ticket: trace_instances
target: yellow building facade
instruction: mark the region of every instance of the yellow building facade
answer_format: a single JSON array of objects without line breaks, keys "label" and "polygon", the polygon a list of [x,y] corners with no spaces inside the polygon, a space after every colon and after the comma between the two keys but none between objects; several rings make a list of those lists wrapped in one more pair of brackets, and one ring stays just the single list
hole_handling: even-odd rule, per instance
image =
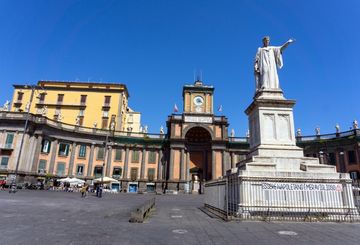
[{"label": "yellow building facade", "polygon": [[[29,110],[33,114],[45,116],[50,119],[66,124],[82,126],[82,127],[108,129],[112,126],[112,130],[138,132],[140,125],[140,112],[135,112],[129,108],[128,103],[129,94],[127,88],[124,84],[114,83],[71,82],[57,81],[39,81],[37,86],[14,85],[14,91],[11,109],[14,112],[25,112]],[[31,95],[33,91],[33,98],[31,102]]]}]

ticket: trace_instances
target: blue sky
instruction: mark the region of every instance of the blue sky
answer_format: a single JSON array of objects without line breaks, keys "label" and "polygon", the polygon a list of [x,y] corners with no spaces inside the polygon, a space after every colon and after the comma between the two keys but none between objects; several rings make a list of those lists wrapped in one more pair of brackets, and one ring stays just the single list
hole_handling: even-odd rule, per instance
[{"label": "blue sky", "polygon": [[0,3],[0,104],[12,96],[12,84],[32,84],[39,80],[92,81],[117,82],[126,84],[130,93],[130,107],[142,113],[142,123],[149,125],[149,132],[158,133],[161,124],[165,127],[167,116],[172,113],[175,102],[182,111],[182,85],[194,83],[194,70],[202,70],[204,84],[215,86],[214,104],[217,109],[220,104],[224,107],[222,114],[229,118],[229,129],[234,128],[237,136],[244,136],[249,125],[244,111],[251,102],[254,94],[253,59],[263,36],[270,35],[272,45],[280,45],[292,36],[298,41],[284,52],[284,68],[279,73],[280,83],[286,98],[298,101],[294,109],[295,128],[301,128],[304,135],[314,134],[314,128],[319,125],[322,133],[333,133],[338,122],[342,131],[348,130],[354,119],[360,120],[358,105],[360,57],[359,41],[360,37],[358,16],[360,8],[360,1],[353,0],[343,1],[331,0],[321,1],[251,0],[245,1],[177,0],[69,1],[2,1]]}]

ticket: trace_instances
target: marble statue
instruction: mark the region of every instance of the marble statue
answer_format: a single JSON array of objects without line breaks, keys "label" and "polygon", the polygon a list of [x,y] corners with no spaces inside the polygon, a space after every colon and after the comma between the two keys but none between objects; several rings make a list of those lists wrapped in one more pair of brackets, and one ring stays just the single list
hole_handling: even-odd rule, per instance
[{"label": "marble statue", "polygon": [[302,135],[300,127],[299,130],[298,128],[296,133],[297,137],[300,137]]},{"label": "marble statue", "polygon": [[115,129],[115,121],[112,121],[110,124],[110,130],[114,131]]},{"label": "marble statue", "polygon": [[164,130],[162,125],[160,128],[160,134],[164,134]]},{"label": "marble statue", "polygon": [[353,129],[358,129],[358,123],[356,119],[353,121]]},{"label": "marble statue", "polygon": [[62,121],[63,117],[61,113],[59,113],[57,117],[57,121],[60,122]]},{"label": "marble statue", "polygon": [[139,128],[139,132],[142,133],[143,133],[143,127],[141,125]]},{"label": "marble statue", "polygon": [[231,137],[235,137],[235,133],[234,129],[231,129],[230,136]]},{"label": "marble statue", "polygon": [[336,133],[340,133],[340,127],[338,123],[335,125]]},{"label": "marble statue", "polygon": [[94,128],[97,128],[97,122],[94,122],[93,125]]},{"label": "marble statue", "polygon": [[28,102],[25,106],[25,112],[29,112],[30,108],[30,103]]},{"label": "marble statue", "polygon": [[316,127],[315,130],[316,135],[319,136],[320,134],[320,127]]},{"label": "marble statue", "polygon": [[127,130],[128,132],[132,132],[133,128],[131,127],[127,127]]},{"label": "marble statue", "polygon": [[148,127],[149,126],[145,125],[143,131],[143,133],[148,133]]},{"label": "marble statue", "polygon": [[9,108],[10,102],[11,101],[7,100],[6,101],[2,108],[1,107],[2,111],[9,111]]},{"label": "marble statue", "polygon": [[259,47],[256,54],[255,60],[254,67],[256,86],[256,91],[262,89],[279,89],[279,80],[277,72],[277,68],[281,69],[283,65],[282,59],[282,55],[283,51],[287,48],[289,44],[293,43],[295,40],[290,38],[286,43],[281,46],[270,46],[270,38],[271,37],[267,36],[263,38],[263,47]]},{"label": "marble statue", "polygon": [[47,106],[45,106],[41,109],[41,113],[43,117],[46,117],[47,113]]},{"label": "marble statue", "polygon": [[78,115],[76,118],[75,124],[76,126],[80,126],[80,118]]},{"label": "marble statue", "polygon": [[250,136],[250,130],[248,129],[246,133],[246,137],[249,138]]}]

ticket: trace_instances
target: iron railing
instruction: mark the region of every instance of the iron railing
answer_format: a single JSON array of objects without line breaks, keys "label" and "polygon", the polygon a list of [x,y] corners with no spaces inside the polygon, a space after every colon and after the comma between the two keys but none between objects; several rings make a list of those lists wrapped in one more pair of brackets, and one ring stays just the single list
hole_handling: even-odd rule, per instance
[{"label": "iron railing", "polygon": [[301,182],[283,178],[267,180],[257,180],[243,179],[236,174],[232,174],[221,180],[212,181],[205,184],[205,207],[222,218],[227,220],[232,219],[273,221],[278,220],[301,221],[313,222],[322,221],[349,222],[360,221],[360,184],[351,184],[346,180],[329,180],[325,183],[321,182]]}]

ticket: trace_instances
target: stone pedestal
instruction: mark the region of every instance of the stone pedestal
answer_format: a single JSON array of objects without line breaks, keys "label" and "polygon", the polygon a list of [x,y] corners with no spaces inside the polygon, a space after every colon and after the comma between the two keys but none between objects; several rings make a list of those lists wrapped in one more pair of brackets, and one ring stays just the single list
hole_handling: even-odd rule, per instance
[{"label": "stone pedestal", "polygon": [[336,166],[324,165],[320,165],[317,158],[304,157],[302,148],[296,146],[296,142],[293,113],[294,100],[288,100],[283,96],[283,92],[279,89],[265,89],[257,91],[253,101],[245,111],[249,118],[250,138],[250,153],[247,159],[237,164],[239,170],[256,171],[270,171],[301,172],[336,173]]},{"label": "stone pedestal", "polygon": [[[296,146],[293,112],[295,101],[285,99],[281,90],[268,90],[258,91],[255,95],[254,100],[245,111],[249,118],[250,134],[250,152],[248,158],[237,164],[238,170],[236,175],[238,183],[237,195],[233,198],[229,197],[230,202],[238,203],[237,215],[241,217],[248,216],[264,215],[264,212],[271,213],[281,212],[283,216],[291,215],[308,216],[316,216],[320,214],[327,218],[332,217],[345,217],[344,213],[351,211],[352,217],[358,217],[358,213],[354,204],[349,174],[340,174],[336,172],[335,166],[320,164],[318,158],[304,157],[302,149]],[[228,178],[233,178],[230,172]]]}]

